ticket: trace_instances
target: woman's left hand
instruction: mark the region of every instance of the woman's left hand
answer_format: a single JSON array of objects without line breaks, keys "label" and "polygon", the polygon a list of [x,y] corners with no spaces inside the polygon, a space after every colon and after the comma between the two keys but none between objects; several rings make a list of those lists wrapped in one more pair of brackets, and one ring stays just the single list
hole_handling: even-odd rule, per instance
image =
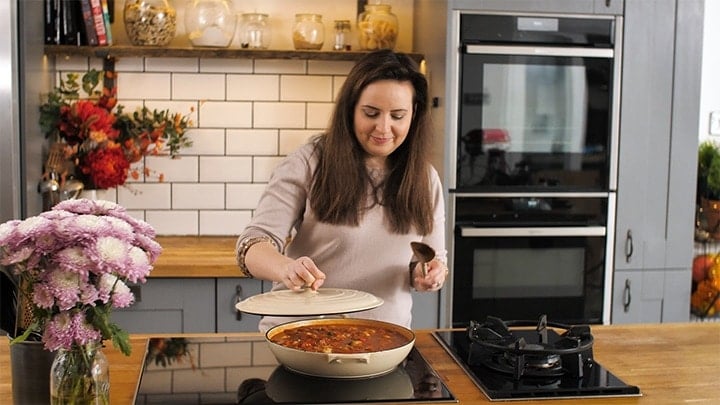
[{"label": "woman's left hand", "polygon": [[446,265],[437,259],[434,259],[427,263],[427,273],[423,277],[422,263],[417,263],[412,273],[413,281],[412,285],[414,286],[417,291],[437,291],[441,289],[444,284],[449,273],[449,271]]}]

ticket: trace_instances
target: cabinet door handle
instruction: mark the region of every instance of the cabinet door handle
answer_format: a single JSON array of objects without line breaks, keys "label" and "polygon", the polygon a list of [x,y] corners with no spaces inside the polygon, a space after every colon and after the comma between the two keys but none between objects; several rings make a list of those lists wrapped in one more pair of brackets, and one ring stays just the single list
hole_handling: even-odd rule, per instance
[{"label": "cabinet door handle", "polygon": [[623,307],[625,313],[629,312],[631,301],[631,283],[629,279],[626,279],[625,283],[625,287],[623,293]]},{"label": "cabinet door handle", "polygon": [[242,312],[238,310],[236,306],[235,305],[243,300],[243,294],[242,287],[239,283],[236,286],[236,291],[235,296],[233,302],[233,309],[236,313],[236,320],[241,322],[242,318]]},{"label": "cabinet door handle", "polygon": [[627,233],[626,237],[625,250],[625,255],[626,263],[629,263],[633,254],[634,248],[632,234],[631,230],[628,230]]}]

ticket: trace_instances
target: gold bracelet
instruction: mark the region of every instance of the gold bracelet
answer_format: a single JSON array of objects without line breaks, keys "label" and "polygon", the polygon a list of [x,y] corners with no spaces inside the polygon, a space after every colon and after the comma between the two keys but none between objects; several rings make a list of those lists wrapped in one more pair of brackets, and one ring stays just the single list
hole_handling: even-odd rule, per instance
[{"label": "gold bracelet", "polygon": [[237,263],[240,269],[241,274],[245,277],[254,278],[245,263],[245,259],[247,252],[252,245],[262,242],[269,242],[273,247],[277,248],[277,246],[273,239],[268,236],[258,236],[256,237],[249,237],[242,240],[238,247]]}]

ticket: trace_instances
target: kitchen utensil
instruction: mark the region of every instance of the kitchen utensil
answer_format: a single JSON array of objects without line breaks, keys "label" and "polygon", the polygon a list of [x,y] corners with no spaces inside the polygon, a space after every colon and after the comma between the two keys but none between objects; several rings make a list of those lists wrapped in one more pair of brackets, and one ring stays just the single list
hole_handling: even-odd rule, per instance
[{"label": "kitchen utensil", "polygon": [[[398,325],[377,320],[344,318],[345,319],[318,319],[294,321],[278,325],[268,330],[265,336],[271,351],[275,356],[279,363],[292,370],[303,374],[321,377],[340,378],[357,378],[383,375],[390,372],[405,359],[413,347],[415,340],[415,334],[410,330]],[[335,324],[361,326],[382,327],[397,331],[407,338],[407,343],[394,349],[354,354],[311,352],[285,347],[270,340],[276,335],[285,330],[307,325],[326,325]]]},{"label": "kitchen utensil", "polygon": [[420,242],[415,242],[411,242],[411,247],[415,255],[420,261],[422,265],[422,271],[423,277],[427,275],[427,270],[428,262],[432,261],[435,258],[436,254],[435,250],[427,244]]},{"label": "kitchen utensil", "polygon": [[321,288],[315,291],[309,288],[305,288],[299,291],[287,290],[278,290],[249,297],[235,305],[236,309],[243,312],[259,315],[286,316],[311,316],[339,314],[368,310],[382,305],[384,300],[366,292],[348,289],[330,288]]},{"label": "kitchen utensil", "polygon": [[60,189],[61,195],[61,199],[64,200],[74,199],[78,198],[80,194],[84,190],[84,185],[81,180],[73,179],[67,179]]}]

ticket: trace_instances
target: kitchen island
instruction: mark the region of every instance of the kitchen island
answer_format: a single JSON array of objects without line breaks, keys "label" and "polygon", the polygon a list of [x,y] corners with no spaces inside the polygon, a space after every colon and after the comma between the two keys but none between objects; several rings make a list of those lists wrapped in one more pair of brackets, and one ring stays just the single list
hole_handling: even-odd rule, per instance
[{"label": "kitchen island", "polygon": [[[595,340],[593,348],[596,360],[626,382],[640,387],[643,397],[558,400],[544,400],[540,403],[586,404],[716,404],[720,403],[720,329],[720,323],[676,323],[671,324],[613,325],[593,325],[592,330]],[[461,404],[490,403],[483,394],[433,337],[429,330],[417,331],[416,346],[425,357]],[[124,405],[132,403],[142,366],[148,335],[132,335],[133,353],[128,358],[111,347],[105,349],[110,365],[111,393],[112,404]],[[5,405],[12,394],[7,338],[0,345],[0,397]],[[512,401],[513,404],[537,404],[537,401]],[[202,335],[195,334],[186,336],[219,336],[212,334]],[[228,334],[227,336],[246,336],[249,334]]]}]

